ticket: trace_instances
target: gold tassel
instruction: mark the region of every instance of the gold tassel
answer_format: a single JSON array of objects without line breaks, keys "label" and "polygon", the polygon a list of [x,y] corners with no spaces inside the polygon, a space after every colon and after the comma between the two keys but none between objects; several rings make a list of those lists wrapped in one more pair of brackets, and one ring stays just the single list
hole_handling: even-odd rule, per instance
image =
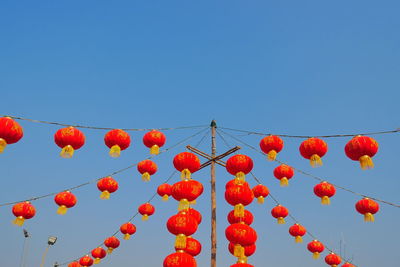
[{"label": "gold tassel", "polygon": [[235,244],[234,247],[234,256],[240,258],[244,257],[245,255],[245,253],[244,255],[245,251],[244,247],[238,244]]},{"label": "gold tassel", "polygon": [[282,177],[284,178],[280,179],[280,186],[283,187],[287,187],[289,185],[289,181],[286,177]]},{"label": "gold tassel", "polygon": [[123,238],[125,240],[129,240],[131,237],[131,235],[129,234],[125,234]]},{"label": "gold tassel", "polygon": [[142,181],[147,182],[151,181],[150,180],[150,174],[147,172],[146,172],[142,174]]},{"label": "gold tassel", "polygon": [[275,150],[272,150],[268,152],[267,157],[268,161],[274,161],[276,159],[277,153]]},{"label": "gold tassel", "polygon": [[112,254],[112,253],[114,249],[110,247],[108,247],[107,252],[108,254]]},{"label": "gold tassel", "polygon": [[176,236],[175,245],[176,248],[179,249],[185,249],[186,247],[186,242],[187,238],[184,234],[180,234]]},{"label": "gold tassel", "polygon": [[168,201],[169,197],[166,193],[165,195],[162,196],[162,201],[164,201],[164,202]]},{"label": "gold tassel", "polygon": [[194,200],[190,202],[190,205],[196,205],[198,203],[196,202],[198,201]]},{"label": "gold tassel", "polygon": [[19,216],[14,219],[16,220],[13,220],[13,224],[18,225],[16,226],[21,226],[23,225],[25,220],[22,216]]},{"label": "gold tassel", "polygon": [[110,194],[109,191],[105,190],[104,192],[103,190],[100,196],[100,198],[105,200],[110,198]]},{"label": "gold tassel", "polygon": [[115,145],[111,147],[109,153],[110,156],[115,158],[120,156],[121,150],[120,146],[116,145]]},{"label": "gold tassel", "polygon": [[2,138],[0,138],[0,153],[4,153],[3,152],[7,145],[7,142]]},{"label": "gold tassel", "polygon": [[244,216],[244,212],[245,208],[243,204],[238,204],[234,206],[234,216],[236,217],[243,218]]},{"label": "gold tassel", "polygon": [[99,258],[95,258],[94,260],[94,264],[99,264],[101,261],[101,259]]},{"label": "gold tassel", "polygon": [[320,255],[320,253],[318,252],[314,252],[313,255],[313,259],[319,259]]},{"label": "gold tassel", "polygon": [[266,199],[262,196],[261,196],[257,198],[257,202],[260,204],[263,204],[265,200]]},{"label": "gold tassel", "polygon": [[327,196],[323,196],[321,199],[321,204],[324,205],[330,205],[330,198]]},{"label": "gold tassel", "polygon": [[244,182],[245,180],[245,174],[242,172],[238,172],[235,177],[238,179],[240,180],[238,181]]},{"label": "gold tassel", "polygon": [[359,158],[360,165],[362,170],[372,169],[374,166],[374,162],[373,164],[372,158],[367,155],[365,155]]},{"label": "gold tassel", "polygon": [[313,154],[310,159],[310,162],[311,166],[315,168],[316,167],[322,166],[322,164],[323,166],[322,161],[319,155],[315,154]]},{"label": "gold tassel", "polygon": [[245,256],[238,258],[238,262],[236,263],[247,263],[247,257]]},{"label": "gold tassel", "polygon": [[337,267],[337,265],[333,264],[335,265],[331,265],[331,267]]},{"label": "gold tassel", "polygon": [[191,171],[190,173],[189,169],[185,168],[187,169],[182,170],[181,175],[181,179],[183,180],[187,179],[191,179]]},{"label": "gold tassel", "polygon": [[295,239],[295,243],[302,243],[303,241],[301,236],[296,236]]},{"label": "gold tassel", "polygon": [[145,213],[142,217],[142,221],[147,221],[149,218],[150,217],[146,214]]},{"label": "gold tassel", "polygon": [[189,209],[190,205],[190,202],[186,199],[182,199],[179,201],[178,210],[179,211]]},{"label": "gold tassel", "polygon": [[365,213],[364,216],[364,221],[367,222],[374,222],[374,217],[372,213]]},{"label": "gold tassel", "polygon": [[64,147],[61,152],[60,155],[63,158],[72,158],[72,157],[74,153],[74,148],[70,145],[68,145]]},{"label": "gold tassel", "polygon": [[60,205],[57,211],[57,214],[62,215],[66,214],[66,213],[68,209],[65,205],[61,205],[61,207]]},{"label": "gold tassel", "polygon": [[279,217],[278,219],[277,217],[277,223],[280,224],[285,224],[285,219],[283,217]]},{"label": "gold tassel", "polygon": [[153,155],[158,155],[159,153],[159,146],[157,145],[153,145],[150,149],[150,154]]}]

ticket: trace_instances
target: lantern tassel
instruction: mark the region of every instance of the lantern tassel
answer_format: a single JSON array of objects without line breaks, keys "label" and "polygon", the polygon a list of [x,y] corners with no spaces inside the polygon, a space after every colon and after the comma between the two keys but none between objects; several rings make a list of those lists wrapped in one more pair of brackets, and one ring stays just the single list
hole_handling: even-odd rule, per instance
[{"label": "lantern tassel", "polygon": [[151,181],[150,180],[150,174],[147,172],[146,172],[142,174],[142,181],[147,182]]},{"label": "lantern tassel", "polygon": [[162,201],[164,201],[164,202],[168,201],[169,197],[166,193],[165,195],[162,196]]},{"label": "lantern tassel", "polygon": [[129,240],[131,237],[131,235],[129,234],[125,234],[123,238],[125,240]]},{"label": "lantern tassel", "polygon": [[280,179],[280,186],[283,187],[287,187],[289,184],[289,179],[288,181],[287,177],[282,177],[284,178]]},{"label": "lantern tassel", "polygon": [[268,152],[267,156],[267,160],[270,161],[274,161],[276,159],[277,153],[275,150],[272,150]]},{"label": "lantern tassel", "polygon": [[243,204],[238,204],[234,206],[234,216],[236,217],[243,218],[244,216],[245,211],[244,213],[245,208]]},{"label": "lantern tassel", "polygon": [[236,263],[247,263],[247,256],[243,256],[243,257],[238,258],[238,262]]},{"label": "lantern tassel", "polygon": [[330,205],[330,198],[327,196],[323,196],[321,199],[321,204],[324,205]]},{"label": "lantern tassel", "polygon": [[66,214],[66,213],[68,209],[65,205],[61,205],[57,210],[57,214],[62,215]]},{"label": "lantern tassel", "polygon": [[238,172],[235,177],[238,179],[240,180],[238,181],[244,182],[245,180],[245,173],[243,172]]},{"label": "lantern tassel", "polygon": [[94,264],[99,264],[101,261],[101,259],[99,258],[95,258],[94,260]]},{"label": "lantern tassel", "polygon": [[116,145],[112,146],[110,149],[109,154],[111,157],[116,158],[120,156],[121,150],[120,146]]},{"label": "lantern tassel", "polygon": [[112,247],[108,247],[107,252],[108,254],[112,254],[112,253],[114,249]]},{"label": "lantern tassel", "polygon": [[142,216],[142,221],[147,221],[149,218],[150,217],[146,214],[145,214],[143,215]]},{"label": "lantern tassel", "polygon": [[295,239],[295,243],[302,243],[303,241],[301,236],[296,236]]},{"label": "lantern tassel", "polygon": [[175,247],[178,249],[182,249],[186,248],[186,242],[187,238],[186,235],[182,234],[178,234],[176,237],[175,243]]},{"label": "lantern tassel", "polygon": [[265,200],[266,199],[262,196],[261,196],[257,198],[257,202],[260,204],[263,204]]},{"label": "lantern tassel", "polygon": [[157,145],[153,145],[150,149],[150,154],[153,155],[158,155],[159,153],[159,146]]},{"label": "lantern tassel", "polygon": [[320,255],[320,253],[318,252],[314,252],[312,257],[314,258],[312,259],[319,259]]},{"label": "lantern tassel", "polygon": [[374,162],[373,164],[372,158],[367,155],[365,155],[359,158],[360,165],[362,170],[372,169],[374,166]]},{"label": "lantern tassel", "polygon": [[277,223],[280,224],[285,224],[285,219],[283,217],[279,217],[278,219],[277,217]]},{"label": "lantern tassel", "polygon": [[178,210],[179,211],[189,209],[190,205],[190,202],[186,199],[182,199],[179,201]]},{"label": "lantern tassel", "polygon": [[313,168],[318,167],[323,165],[322,161],[320,156],[316,154],[313,154],[310,158],[310,164]]},{"label": "lantern tassel", "polygon": [[74,148],[70,145],[66,145],[68,146],[63,147],[61,152],[60,155],[63,158],[72,158],[72,157],[74,153]]},{"label": "lantern tassel", "polygon": [[245,256],[245,251],[244,247],[239,244],[235,244],[234,249],[234,256],[240,258],[241,258]]},{"label": "lantern tassel", "polygon": [[110,192],[107,190],[103,191],[102,192],[100,195],[100,199],[106,200],[110,198]]},{"label": "lantern tassel", "polygon": [[190,170],[186,168],[187,169],[182,170],[181,173],[181,179],[183,180],[187,179],[191,179],[191,174]]},{"label": "lantern tassel", "polygon": [[21,226],[23,225],[25,220],[22,216],[19,216],[14,219],[16,220],[13,220],[13,224],[18,225],[16,226]]},{"label": "lantern tassel", "polygon": [[190,205],[196,205],[197,203],[197,201],[195,200],[191,201],[190,200]]},{"label": "lantern tassel", "polygon": [[2,138],[0,138],[0,153],[4,153],[3,152],[7,145],[7,142]]},{"label": "lantern tassel", "polygon": [[365,213],[364,216],[364,221],[367,222],[374,222],[374,217],[372,213]]}]

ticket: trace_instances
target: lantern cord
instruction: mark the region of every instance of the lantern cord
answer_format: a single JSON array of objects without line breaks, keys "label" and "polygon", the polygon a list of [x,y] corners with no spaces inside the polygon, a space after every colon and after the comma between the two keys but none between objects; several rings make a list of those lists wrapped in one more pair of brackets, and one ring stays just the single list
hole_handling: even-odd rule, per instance
[{"label": "lantern cord", "polygon": [[[274,161],[278,162],[279,164],[283,164],[291,166],[295,171],[304,175],[308,177],[310,177],[321,182],[326,181],[333,185],[337,188],[350,193],[360,196],[364,198],[368,198],[376,201],[382,203],[398,208],[400,208],[400,205],[395,203],[384,200],[374,197],[363,194],[333,183],[331,183],[327,180],[317,176],[311,174],[297,168],[296,168],[289,164],[283,162],[279,160],[275,159]],[[258,149],[251,145],[232,135],[221,130],[219,130],[223,133],[227,135],[233,139],[237,141],[255,151],[265,156],[267,155],[263,152],[258,150]]]},{"label": "lantern cord", "polygon": [[396,133],[400,132],[400,128],[399,128],[392,130],[381,131],[373,132],[360,133],[350,134],[343,134],[323,135],[317,136],[297,135],[277,134],[269,133],[265,133],[250,131],[238,129],[223,127],[219,127],[219,129],[228,130],[243,133],[246,135],[262,135],[260,136],[276,135],[281,137],[294,138],[301,138],[306,139],[314,137],[319,138],[326,138],[347,137],[353,137],[359,135],[374,135],[389,134]]},{"label": "lantern cord", "polygon": [[126,131],[142,131],[159,130],[161,131],[168,130],[191,129],[208,127],[207,125],[187,126],[176,127],[162,128],[116,128],[104,127],[90,126],[75,124],[77,125],[57,122],[52,122],[40,120],[31,119],[22,117],[7,115],[0,115],[0,117],[9,117],[13,119],[19,120],[30,121],[28,122],[47,124],[61,126],[69,127],[71,126],[77,128],[81,128],[97,130],[107,130],[120,129]]},{"label": "lantern cord", "polygon": [[[137,166],[138,163],[134,163],[122,169],[113,172],[105,176],[91,180],[86,182],[69,188],[39,196],[23,200],[4,203],[0,204],[0,207],[7,206],[19,203],[28,201],[30,202],[49,197],[53,196],[59,193],[59,192],[68,191],[72,191],[79,188],[83,187],[96,182],[103,178],[103,177],[112,176],[119,174],[128,170],[136,166]],[[177,143],[163,150],[157,155],[152,155],[146,158],[147,159],[152,159],[157,156],[166,152],[180,145],[181,145],[191,139],[209,129],[209,127],[207,127],[203,129],[190,136],[185,138]]]}]

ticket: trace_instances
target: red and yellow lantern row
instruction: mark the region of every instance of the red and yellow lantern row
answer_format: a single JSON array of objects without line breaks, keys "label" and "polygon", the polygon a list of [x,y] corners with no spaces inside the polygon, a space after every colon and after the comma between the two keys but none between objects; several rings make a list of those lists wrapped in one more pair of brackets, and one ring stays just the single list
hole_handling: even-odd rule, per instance
[{"label": "red and yellow lantern row", "polygon": [[3,152],[7,145],[13,144],[18,142],[23,136],[23,130],[21,126],[14,120],[9,117],[3,117],[1,118],[0,119],[0,153],[4,153]]}]

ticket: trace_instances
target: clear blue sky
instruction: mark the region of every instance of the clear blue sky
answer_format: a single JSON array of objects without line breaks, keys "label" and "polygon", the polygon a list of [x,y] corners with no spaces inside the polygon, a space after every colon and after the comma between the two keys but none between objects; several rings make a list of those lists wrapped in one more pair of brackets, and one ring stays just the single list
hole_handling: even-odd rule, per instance
[{"label": "clear blue sky", "polygon": [[[278,133],[315,135],[337,133],[352,133],[399,128],[398,107],[400,76],[399,1],[258,1],[78,1],[67,1],[1,1],[0,6],[0,113],[45,120],[113,127],[151,128],[209,124],[212,118],[221,126]],[[355,263],[363,267],[398,266],[398,249],[400,210],[383,204],[374,224],[365,224],[353,205],[360,198],[339,190],[329,206],[323,208],[311,191],[316,181],[296,173],[288,188],[280,188],[272,173],[275,163],[266,162],[262,156],[244,148],[243,152],[255,159],[255,172],[270,188],[273,193],[314,235],[338,252],[341,238],[346,244],[346,255],[354,255]],[[51,198],[33,202],[38,211],[36,217],[25,224],[31,235],[28,267],[38,266],[49,234],[60,238],[48,255],[47,265],[77,257],[94,247],[118,228],[173,170],[171,162],[174,155],[185,148],[180,147],[155,159],[160,169],[149,184],[143,184],[135,168],[117,176],[122,188],[108,201],[102,201],[94,184],[77,190],[78,204],[63,217],[56,214],[56,206]],[[142,133],[132,133],[133,145],[117,159],[110,158],[102,140],[105,131],[84,130],[88,142],[71,160],[61,159],[52,135],[59,127],[21,122],[26,134],[19,144],[10,146],[0,158],[2,188],[1,203],[56,191],[99,177],[143,159],[148,154],[141,143]],[[357,163],[346,158],[342,150],[348,138],[327,140],[330,149],[321,168],[313,170],[298,152],[299,139],[285,139],[286,147],[280,158],[295,166],[357,191],[399,203],[399,182],[398,167],[399,135],[376,136],[381,146],[375,159],[376,169],[361,172]],[[103,266],[149,266],[161,266],[163,258],[172,251],[173,237],[165,228],[166,217],[175,212],[176,202],[163,203],[157,198],[154,203],[158,212],[147,222],[135,221],[139,232],[130,242],[123,241],[121,247],[105,260]],[[265,206],[251,205],[256,218],[254,225],[259,234],[258,251],[248,262],[258,266],[325,266],[324,261],[314,261],[304,245],[296,245],[287,232],[288,225],[277,225],[269,213],[274,204],[268,199]],[[2,235],[0,265],[7,267],[19,266],[23,237],[21,229],[11,225],[12,215],[8,206],[0,208],[0,231]],[[218,266],[229,266],[235,260],[227,251],[224,230],[227,225],[225,217],[230,208],[222,199],[224,184],[230,177],[223,169],[218,169],[218,248]],[[205,169],[194,177],[204,181],[206,190],[197,207],[205,217],[196,236],[203,244],[204,250],[198,258],[198,266],[209,266],[209,214],[208,173]],[[167,131],[168,146],[191,134],[193,130]],[[260,137],[244,137],[246,141],[257,147]],[[222,141],[218,139],[218,152],[226,150]],[[209,152],[208,142],[200,147]]]}]

